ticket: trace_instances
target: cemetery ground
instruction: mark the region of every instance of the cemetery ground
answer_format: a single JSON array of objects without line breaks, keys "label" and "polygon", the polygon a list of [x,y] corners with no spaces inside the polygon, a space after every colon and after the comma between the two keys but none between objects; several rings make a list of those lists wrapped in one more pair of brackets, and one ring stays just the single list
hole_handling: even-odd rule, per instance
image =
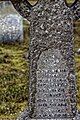
[{"label": "cemetery ground", "polygon": [[[0,120],[16,120],[16,119],[20,113],[20,111],[23,111],[25,107],[27,107],[28,98],[28,94],[29,78],[29,63],[27,58],[26,60],[26,54],[28,53],[29,43],[29,25],[25,20],[24,22],[24,39],[23,43],[18,43],[18,42],[11,44],[0,44]],[[76,67],[75,72],[76,70],[77,84],[77,107],[80,111],[80,55],[78,55],[76,51],[80,48],[80,20],[75,23],[74,35],[75,35],[74,45],[75,57]]]},{"label": "cemetery ground", "polygon": [[76,75],[77,89],[77,107],[80,111],[80,54],[75,53],[77,52],[77,51],[80,47],[80,21],[79,19],[76,23],[75,21],[74,34],[75,38],[74,41],[74,45],[75,59],[75,69]]},{"label": "cemetery ground", "polygon": [[11,44],[0,44],[0,120],[6,120],[8,119],[13,120],[13,119],[15,120],[15,117],[18,116],[19,112],[23,110],[25,107],[27,103],[28,95],[28,76],[29,66],[26,58],[26,54],[28,51],[29,40],[28,33],[29,26],[24,20],[24,42],[22,43],[18,43],[18,42]]}]

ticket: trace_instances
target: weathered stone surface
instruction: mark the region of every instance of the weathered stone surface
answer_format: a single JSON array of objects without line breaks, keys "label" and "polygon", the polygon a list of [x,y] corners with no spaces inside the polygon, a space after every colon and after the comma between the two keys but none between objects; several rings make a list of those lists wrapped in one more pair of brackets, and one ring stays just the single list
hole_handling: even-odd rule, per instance
[{"label": "weathered stone surface", "polygon": [[[15,11],[11,9],[13,8],[11,8],[12,6],[11,2],[0,2],[0,42],[7,42],[11,43],[9,42],[22,41],[23,39],[23,22],[22,17],[15,12],[14,12]],[[13,11],[13,12],[14,13],[10,12],[12,13],[7,13],[7,9],[8,9],[12,10]]]},{"label": "weathered stone surface", "polygon": [[[20,120],[37,119],[35,120],[42,119],[40,120],[46,119],[44,120],[50,119],[55,120],[53,119],[60,120],[76,120],[80,119],[76,106],[76,81],[74,68],[74,64],[73,37],[73,20],[74,20],[78,19],[80,12],[80,0],[75,2],[75,4],[69,8],[66,3],[65,0],[39,0],[37,4],[33,7],[31,6],[26,2],[27,3],[24,5],[28,7],[29,13],[27,17],[30,22],[30,45],[29,49],[30,67],[30,77],[29,98],[29,112],[25,111],[18,120]],[[22,9],[22,3],[20,2],[18,3],[19,9],[17,9],[16,5],[18,4],[13,2],[13,3],[15,7],[20,13],[24,17],[25,17],[24,13]],[[25,13],[27,13],[27,9],[25,9]],[[26,113],[26,116],[23,114]],[[25,3],[24,0],[22,2]],[[73,8],[76,7],[76,9]]]},{"label": "weathered stone surface", "polygon": [[59,118],[68,118],[73,117],[72,113],[70,97],[69,88],[69,82],[68,78],[69,70],[66,64],[66,62],[58,49],[57,49],[52,48],[45,51],[41,54],[37,63],[37,72],[36,70],[37,78],[36,88],[37,94],[36,92],[35,108],[36,108],[35,113],[38,119],[39,118],[43,118],[45,117],[46,119],[51,118],[57,118],[59,115]]}]

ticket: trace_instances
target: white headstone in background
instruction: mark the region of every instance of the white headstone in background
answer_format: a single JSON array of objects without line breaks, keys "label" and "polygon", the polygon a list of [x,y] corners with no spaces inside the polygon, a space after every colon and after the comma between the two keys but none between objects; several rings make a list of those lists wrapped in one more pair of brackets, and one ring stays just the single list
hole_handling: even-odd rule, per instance
[{"label": "white headstone in background", "polygon": [[22,17],[18,14],[17,13],[13,8],[12,4],[10,2],[6,1],[7,2],[1,2],[0,5],[0,41],[3,42],[7,42],[22,41],[23,39],[23,22]]}]

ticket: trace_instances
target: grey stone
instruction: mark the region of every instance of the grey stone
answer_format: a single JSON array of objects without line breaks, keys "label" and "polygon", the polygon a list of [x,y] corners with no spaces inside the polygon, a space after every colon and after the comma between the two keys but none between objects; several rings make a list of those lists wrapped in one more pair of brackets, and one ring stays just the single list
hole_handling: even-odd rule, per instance
[{"label": "grey stone", "polygon": [[[23,41],[23,21],[21,16],[15,12],[14,11],[12,8],[12,6],[11,2],[5,1],[7,2],[3,1],[5,2],[0,2],[0,42],[9,42],[7,43],[18,41]],[[11,10],[14,12],[12,13],[13,12],[8,13],[7,12],[7,6],[9,10],[10,7],[10,11]]]},{"label": "grey stone", "polygon": [[[32,6],[28,1],[23,0],[16,2],[12,2],[15,8],[19,11],[21,15],[30,21],[30,44],[29,49],[30,69],[30,73],[29,100],[29,113],[25,115],[28,117],[23,117],[25,112],[21,115],[19,119],[22,120],[34,119],[37,120],[39,119],[44,120],[50,119],[55,120],[73,120],[80,119],[80,116],[77,111],[76,104],[76,80],[74,67],[74,63],[73,38],[73,21],[78,19],[80,16],[80,0],[76,0],[73,5],[69,6],[67,4],[64,0],[39,0],[36,5]],[[22,4],[25,4],[24,5],[26,9],[23,8]]]}]

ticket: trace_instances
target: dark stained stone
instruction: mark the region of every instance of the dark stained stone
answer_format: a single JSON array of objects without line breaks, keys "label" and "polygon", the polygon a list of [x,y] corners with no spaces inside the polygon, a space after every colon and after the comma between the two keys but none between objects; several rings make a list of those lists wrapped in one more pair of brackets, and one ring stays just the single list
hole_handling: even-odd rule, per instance
[{"label": "dark stained stone", "polygon": [[39,0],[36,5],[32,6],[27,1],[23,0],[15,2],[12,2],[15,8],[19,11],[21,15],[30,21],[30,45],[29,49],[30,69],[30,76],[29,97],[29,112],[26,111],[26,116],[24,119],[24,111],[23,114],[17,119],[20,120],[29,120],[33,119],[39,120],[37,119],[46,120],[50,120],[48,119],[57,120],[78,120],[80,119],[80,115],[78,113],[76,106],[76,79],[74,69],[74,64],[73,37],[73,21],[78,19],[80,16],[80,0],[76,0],[76,1],[72,6],[68,7],[65,1],[66,0]]}]

